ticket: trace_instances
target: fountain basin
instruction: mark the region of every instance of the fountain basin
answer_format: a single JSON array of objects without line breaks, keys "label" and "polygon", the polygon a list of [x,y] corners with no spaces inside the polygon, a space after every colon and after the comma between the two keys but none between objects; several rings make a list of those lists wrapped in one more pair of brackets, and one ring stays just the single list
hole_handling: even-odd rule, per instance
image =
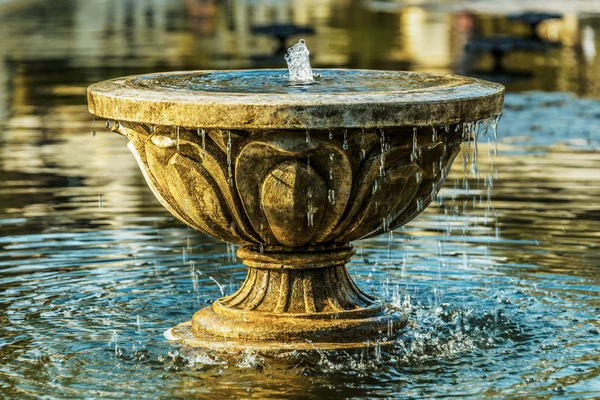
[{"label": "fountain basin", "polygon": [[503,86],[467,77],[405,72],[335,70],[317,70],[316,82],[301,85],[287,82],[284,70],[254,70],[250,71],[200,71],[157,74],[119,78],[90,86],[87,93],[90,113],[107,119],[109,128],[128,137],[130,147],[148,183],[161,204],[183,222],[200,231],[242,246],[238,254],[250,271],[240,290],[197,312],[190,321],[171,330],[168,335],[192,346],[238,352],[249,347],[262,351],[325,348],[361,348],[371,341],[391,343],[393,335],[407,325],[404,315],[357,288],[345,267],[354,252],[350,242],[369,237],[400,227],[418,215],[436,196],[463,141],[472,139],[476,121],[496,116],[502,110]]}]

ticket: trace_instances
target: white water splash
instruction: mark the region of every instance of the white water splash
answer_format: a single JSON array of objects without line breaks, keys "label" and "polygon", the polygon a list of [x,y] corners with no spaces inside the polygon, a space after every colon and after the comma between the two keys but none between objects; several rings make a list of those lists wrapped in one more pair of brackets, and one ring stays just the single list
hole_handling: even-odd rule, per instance
[{"label": "white water splash", "polygon": [[286,60],[288,67],[290,81],[295,82],[310,82],[314,81],[312,69],[310,63],[309,52],[304,39],[301,39],[298,43],[289,48],[284,58]]}]

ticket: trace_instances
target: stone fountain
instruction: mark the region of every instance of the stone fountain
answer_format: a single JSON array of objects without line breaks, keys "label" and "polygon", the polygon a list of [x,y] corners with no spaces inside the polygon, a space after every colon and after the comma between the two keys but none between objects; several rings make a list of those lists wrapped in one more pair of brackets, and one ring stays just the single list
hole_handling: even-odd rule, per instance
[{"label": "stone fountain", "polygon": [[[290,75],[284,70],[209,71],[173,72],[119,78],[94,84],[87,89],[90,113],[107,119],[107,127],[129,138],[129,146],[155,196],[173,215],[194,229],[241,246],[237,254],[249,271],[239,290],[194,313],[192,320],[168,330],[167,336],[189,346],[228,351],[251,349],[269,353],[296,349],[357,349],[375,342],[390,344],[394,333],[407,326],[404,314],[358,288],[345,268],[355,251],[350,243],[396,229],[413,219],[434,199],[463,143],[474,136],[473,122],[493,117],[502,112],[503,86],[467,77],[420,73],[360,70],[313,70],[305,64],[294,68],[297,58],[288,58]],[[308,52],[302,43],[300,55],[308,60]],[[301,77],[291,82],[289,76]]]}]

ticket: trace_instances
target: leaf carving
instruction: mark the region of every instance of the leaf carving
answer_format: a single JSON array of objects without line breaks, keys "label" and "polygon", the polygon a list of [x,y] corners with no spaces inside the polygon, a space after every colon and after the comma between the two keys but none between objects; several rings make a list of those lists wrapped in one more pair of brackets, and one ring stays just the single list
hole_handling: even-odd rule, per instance
[{"label": "leaf carving", "polygon": [[[287,162],[297,162],[313,169],[319,177],[314,179],[323,179],[327,188],[326,194],[334,193],[335,200],[326,202],[324,212],[320,221],[315,222],[316,231],[309,243],[321,243],[323,238],[337,225],[343,214],[349,200],[352,183],[352,165],[338,143],[329,142],[325,134],[313,136],[308,142],[304,133],[296,132],[268,132],[254,136],[240,151],[236,161],[235,172],[237,188],[245,211],[253,227],[267,244],[277,245],[282,244],[274,233],[265,214],[260,195],[265,180],[269,172],[277,165]],[[298,200],[307,203],[308,189],[306,194],[298,193],[302,198]]]},{"label": "leaf carving", "polygon": [[419,198],[423,209],[431,200],[431,194],[446,178],[441,168],[449,168],[460,149],[461,138],[454,127],[439,135],[440,141],[433,142],[426,130],[418,137],[419,143],[414,142],[411,128],[399,128],[386,131],[337,130],[333,132],[320,131],[310,132],[310,137],[302,131],[234,131],[213,129],[205,132],[202,137],[196,130],[168,127],[150,128],[141,124],[123,123],[115,128],[130,139],[129,145],[149,185],[160,202],[178,218],[194,228],[225,240],[242,244],[250,243],[292,247],[347,242],[371,236],[405,224],[423,210],[416,205]]}]

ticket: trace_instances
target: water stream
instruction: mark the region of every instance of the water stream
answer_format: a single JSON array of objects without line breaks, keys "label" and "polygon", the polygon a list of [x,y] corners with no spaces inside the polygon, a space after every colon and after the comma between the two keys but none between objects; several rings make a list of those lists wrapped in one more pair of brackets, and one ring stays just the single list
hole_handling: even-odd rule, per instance
[{"label": "water stream", "polygon": [[296,83],[309,83],[314,81],[313,72],[310,63],[309,52],[304,39],[302,39],[290,48],[288,50],[284,57],[288,67],[289,81]]}]

